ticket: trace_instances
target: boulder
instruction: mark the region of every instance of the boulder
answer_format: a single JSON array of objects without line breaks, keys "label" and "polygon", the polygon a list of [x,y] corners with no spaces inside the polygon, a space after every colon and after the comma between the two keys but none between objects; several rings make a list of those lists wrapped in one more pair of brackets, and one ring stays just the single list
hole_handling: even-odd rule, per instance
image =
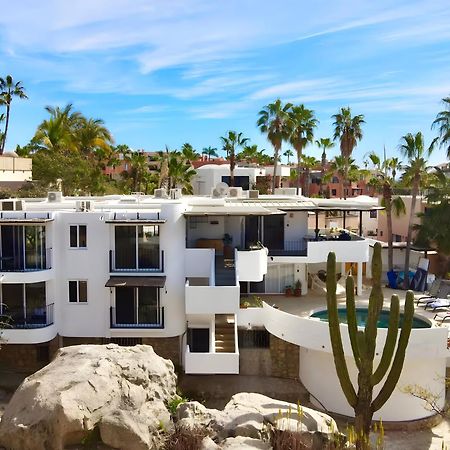
[{"label": "boulder", "polygon": [[225,439],[221,444],[219,448],[222,450],[270,450],[272,449],[271,445],[258,439],[251,438],[239,436],[239,437]]},{"label": "boulder", "polygon": [[60,349],[55,358],[51,363],[25,380],[15,393],[6,408],[0,424],[0,444],[11,450],[62,450],[66,445],[77,444],[95,431],[99,432],[102,442],[112,447],[130,450],[146,450],[160,447],[160,430],[170,428],[170,415],[165,403],[176,395],[176,377],[172,362],[157,356],[151,346],[141,345],[130,347],[120,347],[114,344],[104,345],[81,345]]}]

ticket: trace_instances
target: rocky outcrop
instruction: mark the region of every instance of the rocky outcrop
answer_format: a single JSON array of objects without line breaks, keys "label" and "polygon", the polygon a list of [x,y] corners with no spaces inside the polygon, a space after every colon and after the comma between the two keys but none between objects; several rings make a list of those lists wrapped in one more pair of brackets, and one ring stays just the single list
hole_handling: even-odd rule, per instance
[{"label": "rocky outcrop", "polygon": [[205,439],[204,444],[204,449],[247,448],[270,448],[267,443],[271,433],[277,430],[295,432],[304,435],[301,441],[305,443],[305,448],[316,448],[321,449],[328,441],[335,440],[338,429],[334,419],[327,415],[309,408],[273,399],[260,394],[250,393],[240,393],[233,396],[223,411],[208,408],[197,402],[188,402],[178,406],[177,415],[180,424],[187,427],[202,426],[209,430],[213,440]]},{"label": "rocky outcrop", "polygon": [[170,414],[164,404],[176,395],[176,377],[172,362],[159,357],[150,346],[120,347],[114,344],[104,346],[88,345],[68,347],[60,350],[52,363],[26,379],[13,396],[4,413],[0,426],[0,444],[11,450],[60,450],[70,444],[77,444],[94,432],[98,432],[103,443],[115,448],[131,450],[146,450],[160,447],[162,429],[167,430],[171,425]]}]

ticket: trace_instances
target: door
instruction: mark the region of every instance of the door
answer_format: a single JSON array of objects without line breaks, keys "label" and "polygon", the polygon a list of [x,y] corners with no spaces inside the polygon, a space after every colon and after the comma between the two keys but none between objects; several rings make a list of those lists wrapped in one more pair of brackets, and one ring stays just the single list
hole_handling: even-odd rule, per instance
[{"label": "door", "polygon": [[160,323],[158,303],[158,288],[152,287],[138,287],[138,322],[141,324],[152,324],[156,325]]},{"label": "door", "polygon": [[191,352],[195,352],[208,353],[210,345],[209,344],[209,328],[189,328],[188,331],[188,344]]},{"label": "door", "polygon": [[136,324],[136,310],[135,305],[136,301],[135,296],[135,289],[132,287],[115,287],[116,295],[116,324]]},{"label": "door", "polygon": [[249,248],[250,245],[254,245],[261,240],[259,227],[260,227],[260,216],[245,216],[245,248]]},{"label": "door", "polygon": [[264,224],[264,245],[270,250],[284,250],[284,215],[272,215],[270,216],[264,216],[263,220]]}]

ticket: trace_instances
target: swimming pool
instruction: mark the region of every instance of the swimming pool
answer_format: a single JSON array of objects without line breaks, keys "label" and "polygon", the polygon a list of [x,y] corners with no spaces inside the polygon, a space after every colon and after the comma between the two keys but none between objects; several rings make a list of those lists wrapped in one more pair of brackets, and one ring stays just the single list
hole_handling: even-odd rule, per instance
[{"label": "swimming pool", "polygon": [[[368,312],[368,308],[356,308],[356,318],[358,326],[365,326]],[[382,310],[380,313],[377,328],[388,328],[390,311],[386,310]],[[429,322],[414,316],[412,328],[431,328],[431,324]],[[313,318],[318,318],[322,321],[328,321],[328,310],[324,310],[318,311],[309,316]],[[338,308],[339,323],[347,323],[347,313],[346,308]],[[401,312],[400,317],[400,328],[403,320],[403,315]]]}]

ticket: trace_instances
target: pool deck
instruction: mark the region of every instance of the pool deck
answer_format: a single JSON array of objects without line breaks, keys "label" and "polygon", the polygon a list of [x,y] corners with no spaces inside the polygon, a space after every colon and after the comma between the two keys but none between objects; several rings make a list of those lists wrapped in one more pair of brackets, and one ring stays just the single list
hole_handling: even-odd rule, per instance
[{"label": "pool deck", "polygon": [[[308,290],[308,294],[298,297],[272,294],[258,294],[264,301],[270,305],[276,305],[280,310],[302,317],[308,317],[314,312],[326,308],[326,299],[325,295],[318,293],[312,290]],[[433,320],[436,312],[425,310],[423,306],[415,306],[415,315],[423,317],[432,321],[435,326],[443,326],[448,328],[450,333],[450,318],[442,324],[440,320],[436,321]],[[400,290],[395,290],[388,288],[383,288],[384,298],[384,308],[389,309],[391,295],[395,294],[399,296],[401,310],[403,309],[406,293],[406,291]],[[365,280],[364,284],[365,288],[360,296],[355,297],[357,307],[367,307],[369,302],[370,288],[370,281]],[[338,298],[338,307],[345,307],[345,297]],[[416,300],[425,295],[424,293],[414,292]]]}]

